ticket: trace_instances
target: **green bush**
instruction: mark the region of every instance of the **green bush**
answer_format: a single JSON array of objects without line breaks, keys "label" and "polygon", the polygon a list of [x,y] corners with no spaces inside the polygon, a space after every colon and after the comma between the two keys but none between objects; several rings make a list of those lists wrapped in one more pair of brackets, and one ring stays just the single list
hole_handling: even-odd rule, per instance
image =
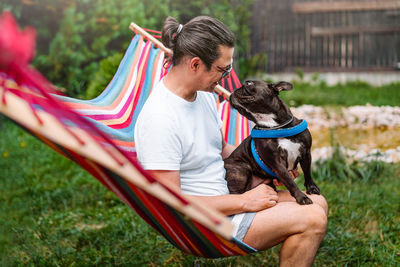
[{"label": "green bush", "polygon": [[38,2],[17,0],[0,3],[2,9],[6,8],[12,11],[21,25],[32,25],[38,30],[38,37],[37,56],[32,64],[40,71],[53,83],[59,87],[66,88],[67,94],[77,98],[85,96],[89,81],[94,78],[94,73],[98,71],[100,61],[108,56],[125,51],[134,33],[128,28],[131,20],[145,28],[160,29],[165,18],[169,15],[177,15],[174,11],[170,10],[170,1],[152,0],[143,1],[139,0],[117,0],[113,1],[101,0],[88,0],[54,1],[46,0]]},{"label": "green bush", "polygon": [[100,61],[100,67],[98,71],[93,75],[94,77],[89,83],[88,88],[86,92],[86,98],[91,99],[96,97],[102,93],[112,79],[123,57],[123,53],[117,53],[110,56]]},{"label": "green bush", "polygon": [[265,53],[261,53],[245,58],[240,58],[238,59],[239,71],[238,75],[240,80],[243,81],[247,79],[256,78],[261,74],[260,67],[266,62],[267,58],[267,54]]},{"label": "green bush", "polygon": [[35,27],[38,33],[37,52],[33,65],[58,87],[64,88],[68,95],[75,97],[84,97],[93,93],[86,93],[89,83],[100,69],[99,62],[103,59],[118,53],[123,53],[127,47],[133,34],[128,28],[131,20],[145,28],[160,30],[167,15],[176,17],[183,23],[195,16],[202,15],[209,15],[220,19],[230,27],[237,37],[237,55],[240,60],[248,60],[250,48],[250,21],[252,0],[238,1],[219,0],[214,1],[152,0],[143,1],[139,0],[73,0],[69,1],[55,0],[30,1],[18,0],[6,0],[0,3],[0,9],[10,9],[22,26],[31,25]]}]

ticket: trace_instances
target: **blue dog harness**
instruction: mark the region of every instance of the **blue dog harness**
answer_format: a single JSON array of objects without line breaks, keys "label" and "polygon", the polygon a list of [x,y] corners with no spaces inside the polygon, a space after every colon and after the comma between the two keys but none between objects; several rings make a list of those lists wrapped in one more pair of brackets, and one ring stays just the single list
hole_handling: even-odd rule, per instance
[{"label": "blue dog harness", "polygon": [[270,176],[277,177],[277,176],[271,169],[267,167],[265,163],[264,163],[256,150],[254,139],[261,138],[277,138],[288,137],[296,135],[306,130],[308,126],[306,121],[302,119],[302,122],[294,127],[277,129],[252,129],[251,136],[252,140],[251,141],[251,150],[253,157],[259,166]]}]

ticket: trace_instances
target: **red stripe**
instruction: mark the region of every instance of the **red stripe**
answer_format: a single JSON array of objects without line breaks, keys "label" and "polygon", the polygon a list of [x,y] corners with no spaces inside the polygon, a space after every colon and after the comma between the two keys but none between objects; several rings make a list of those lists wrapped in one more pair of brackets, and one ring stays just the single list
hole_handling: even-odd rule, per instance
[{"label": "red stripe", "polygon": [[234,82],[236,88],[238,88],[242,86],[234,70],[232,70],[231,75]]},{"label": "red stripe", "polygon": [[228,88],[230,92],[233,92],[233,88],[231,79],[227,79],[228,84]]},{"label": "red stripe", "polygon": [[225,139],[226,143],[228,141],[229,129],[230,114],[231,112],[229,107],[229,103],[224,104],[227,106],[225,107],[227,112],[226,123],[227,121],[225,128],[226,126],[225,131]]},{"label": "red stripe", "polygon": [[[139,83],[136,83],[135,87],[137,88],[135,98],[133,102],[133,106],[127,119],[127,120],[122,123],[108,126],[115,129],[119,129],[128,127],[132,121],[132,117],[140,95],[143,88],[144,81],[146,77],[149,53],[149,51],[151,47],[151,42],[147,42],[144,49],[144,53],[142,53],[139,63],[138,74],[139,74],[139,70],[142,69],[141,73],[140,74],[141,75]],[[127,101],[126,105],[130,105],[132,103],[129,101]],[[135,94],[135,89],[134,91],[133,89],[131,94]]]},{"label": "red stripe", "polygon": [[196,226],[200,231],[215,247],[222,255],[226,256],[230,256],[234,255],[231,253],[229,253],[225,250],[229,250],[215,237],[216,234],[210,231],[204,227],[200,224],[199,223],[195,223]]},{"label": "red stripe", "polygon": [[154,33],[159,34],[163,33],[160,31],[150,29],[142,28],[143,30]]}]

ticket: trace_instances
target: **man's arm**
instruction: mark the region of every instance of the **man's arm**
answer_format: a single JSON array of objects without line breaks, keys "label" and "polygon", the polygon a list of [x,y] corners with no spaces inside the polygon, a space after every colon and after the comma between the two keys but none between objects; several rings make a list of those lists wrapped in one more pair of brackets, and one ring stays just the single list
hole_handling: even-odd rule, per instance
[{"label": "man's arm", "polygon": [[[190,201],[201,201],[206,205],[215,209],[226,215],[230,215],[245,212],[254,212],[269,208],[270,207],[275,206],[278,200],[278,195],[272,188],[264,184],[261,184],[255,188],[242,194],[232,194],[216,196],[201,196],[185,195]],[[154,170],[149,170],[149,172],[163,183],[171,187],[180,192],[180,171]]]},{"label": "man's arm", "polygon": [[235,146],[231,145],[227,143],[226,142],[223,135],[222,131],[221,129],[222,143],[222,153],[221,151],[222,159],[228,158],[227,157],[235,150]]}]

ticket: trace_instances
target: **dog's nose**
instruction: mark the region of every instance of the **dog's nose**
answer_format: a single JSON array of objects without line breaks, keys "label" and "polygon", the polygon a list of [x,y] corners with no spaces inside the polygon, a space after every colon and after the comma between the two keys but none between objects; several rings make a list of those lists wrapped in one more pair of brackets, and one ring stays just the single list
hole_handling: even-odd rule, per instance
[{"label": "dog's nose", "polygon": [[246,81],[246,85],[249,86],[249,85],[253,85],[254,83],[250,81]]}]

